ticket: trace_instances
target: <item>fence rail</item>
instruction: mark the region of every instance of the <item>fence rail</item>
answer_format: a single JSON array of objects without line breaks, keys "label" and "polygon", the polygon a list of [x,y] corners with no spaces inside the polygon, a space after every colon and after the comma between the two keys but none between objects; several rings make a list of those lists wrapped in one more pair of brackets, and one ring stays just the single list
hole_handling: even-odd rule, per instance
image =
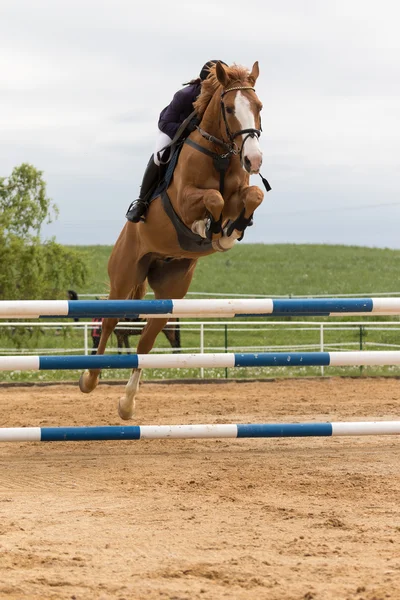
[{"label": "fence rail", "polygon": [[[181,334],[198,334],[198,343],[190,346],[181,346],[182,353],[195,352],[239,352],[248,351],[257,352],[317,350],[323,352],[332,349],[361,350],[367,347],[400,349],[400,335],[399,344],[382,340],[378,341],[365,340],[367,336],[373,332],[389,332],[397,336],[400,329],[400,321],[307,321],[197,321],[180,321]],[[61,341],[65,332],[72,330],[82,332],[81,344],[77,339],[72,347],[65,347],[73,341],[66,337],[64,347],[56,347],[56,342],[49,347],[37,349],[37,343],[34,348],[16,347],[8,339],[7,347],[0,347],[0,355],[7,355],[11,352],[15,355],[50,355],[80,353],[87,355],[91,353],[91,331],[94,324],[90,321],[69,322],[61,321],[23,321],[0,321],[0,336],[4,328],[25,328],[32,331],[39,327],[42,333],[57,333]],[[290,342],[269,344],[265,339],[269,332],[279,333],[290,332],[315,333],[315,338],[302,343],[293,343],[293,335]],[[340,331],[354,332],[358,339],[342,341],[326,339],[328,333],[336,332],[339,336]],[[229,342],[233,336],[238,333],[242,334],[249,333],[254,337],[251,341],[246,338],[243,344]],[[145,323],[132,321],[119,324],[119,329],[142,328]],[[215,332],[224,333],[224,344],[219,346],[210,337]],[[119,349],[115,346],[109,346],[107,353],[121,352],[126,354],[127,349]],[[171,348],[155,348],[154,352],[171,352]],[[200,376],[204,378],[204,368],[200,368]],[[324,366],[320,366],[320,372],[324,375]]]}]

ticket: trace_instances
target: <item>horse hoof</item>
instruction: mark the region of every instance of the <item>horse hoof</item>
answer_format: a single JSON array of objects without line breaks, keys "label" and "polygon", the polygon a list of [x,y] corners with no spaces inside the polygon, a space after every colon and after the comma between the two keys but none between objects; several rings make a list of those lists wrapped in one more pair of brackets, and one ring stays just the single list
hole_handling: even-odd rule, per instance
[{"label": "horse hoof", "polygon": [[212,241],[212,245],[213,249],[219,252],[225,252],[231,249],[236,241],[236,239],[234,243],[224,246],[222,240],[226,239],[224,238],[219,238],[221,239],[214,240]]},{"label": "horse hoof", "polygon": [[127,407],[124,407],[123,404],[126,399],[122,397],[119,401],[118,406],[118,413],[121,419],[126,420],[132,419],[134,412],[135,405],[134,402],[131,406]]},{"label": "horse hoof", "polygon": [[196,234],[202,236],[200,237],[205,238],[207,237],[206,230],[206,219],[202,219],[204,220],[200,220],[196,221],[192,224],[191,231]]},{"label": "horse hoof", "polygon": [[98,383],[99,378],[98,376],[92,377],[88,371],[86,371],[81,374],[79,381],[79,387],[81,392],[85,393],[89,393],[93,391],[97,385]]}]

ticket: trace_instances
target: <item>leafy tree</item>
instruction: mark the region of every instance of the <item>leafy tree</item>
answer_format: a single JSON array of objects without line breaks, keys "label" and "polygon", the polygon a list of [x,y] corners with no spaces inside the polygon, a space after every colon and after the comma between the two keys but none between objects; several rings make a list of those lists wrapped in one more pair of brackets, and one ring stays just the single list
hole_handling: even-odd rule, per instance
[{"label": "leafy tree", "polygon": [[81,256],[74,250],[65,248],[53,239],[42,242],[40,233],[43,223],[48,223],[58,216],[58,210],[46,193],[46,184],[43,178],[43,173],[31,165],[25,163],[14,169],[10,177],[0,177],[0,299],[49,299],[66,298],[67,289],[77,287],[83,284],[86,274],[86,265]]}]

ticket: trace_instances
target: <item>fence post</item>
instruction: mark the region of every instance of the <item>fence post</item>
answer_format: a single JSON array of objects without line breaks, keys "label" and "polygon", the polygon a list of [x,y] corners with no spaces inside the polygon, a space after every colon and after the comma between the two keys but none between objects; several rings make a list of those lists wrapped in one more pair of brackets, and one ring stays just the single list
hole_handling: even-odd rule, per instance
[{"label": "fence post", "polygon": [[[204,353],[204,323],[201,323],[200,326],[200,353]],[[203,380],[204,377],[204,370],[203,366],[200,370],[200,375]]]},{"label": "fence post", "polygon": [[84,325],[84,354],[87,355],[88,355],[88,326],[86,322]]},{"label": "fence post", "polygon": [[[324,325],[322,322],[320,325],[320,351],[323,352],[324,350]],[[324,366],[321,366],[321,376],[325,375],[324,374]]]},{"label": "fence post", "polygon": [[[229,352],[228,351],[228,327],[225,323],[225,328],[224,326],[225,332],[225,353]],[[228,368],[225,368],[225,378],[228,378]]]},{"label": "fence post", "polygon": [[[359,339],[360,351],[362,351],[363,347],[363,335],[364,329],[362,325],[360,325],[359,334]],[[363,366],[360,366],[360,374],[364,373],[363,372]]]}]

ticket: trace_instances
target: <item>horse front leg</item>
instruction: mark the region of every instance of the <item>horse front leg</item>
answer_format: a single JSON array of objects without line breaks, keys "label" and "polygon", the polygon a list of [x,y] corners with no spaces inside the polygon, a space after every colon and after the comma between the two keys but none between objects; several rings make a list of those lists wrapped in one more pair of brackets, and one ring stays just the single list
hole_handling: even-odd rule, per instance
[{"label": "horse front leg", "polygon": [[[126,386],[124,396],[120,398],[118,409],[119,416],[125,420],[132,418],[135,406],[135,397],[138,392],[142,369],[139,368],[133,369],[129,380]],[[142,332],[137,348],[137,354],[148,354],[153,347],[157,334],[160,333],[168,321],[168,319],[156,318],[148,321]]]},{"label": "horse front leg", "polygon": [[[89,393],[95,389],[98,384],[101,370],[99,369],[91,369],[83,372],[80,377],[79,382],[79,388],[84,393]],[[107,318],[103,320],[100,340],[96,355],[104,354],[108,339],[118,323],[118,318]]]},{"label": "horse front leg", "polygon": [[202,237],[210,239],[212,241],[218,240],[222,235],[222,213],[224,206],[224,201],[222,196],[218,190],[212,189],[201,189],[192,187],[185,190],[185,206],[190,206],[201,200],[207,210],[208,216],[202,219],[192,221],[191,230]]},{"label": "horse front leg", "polygon": [[252,222],[252,218],[255,211],[262,202],[264,197],[263,191],[258,186],[248,186],[241,191],[240,198],[240,206],[242,206],[242,210],[237,218],[229,223],[223,230],[223,237],[213,243],[214,250],[225,251],[233,247],[237,240],[242,238],[245,230]]}]

